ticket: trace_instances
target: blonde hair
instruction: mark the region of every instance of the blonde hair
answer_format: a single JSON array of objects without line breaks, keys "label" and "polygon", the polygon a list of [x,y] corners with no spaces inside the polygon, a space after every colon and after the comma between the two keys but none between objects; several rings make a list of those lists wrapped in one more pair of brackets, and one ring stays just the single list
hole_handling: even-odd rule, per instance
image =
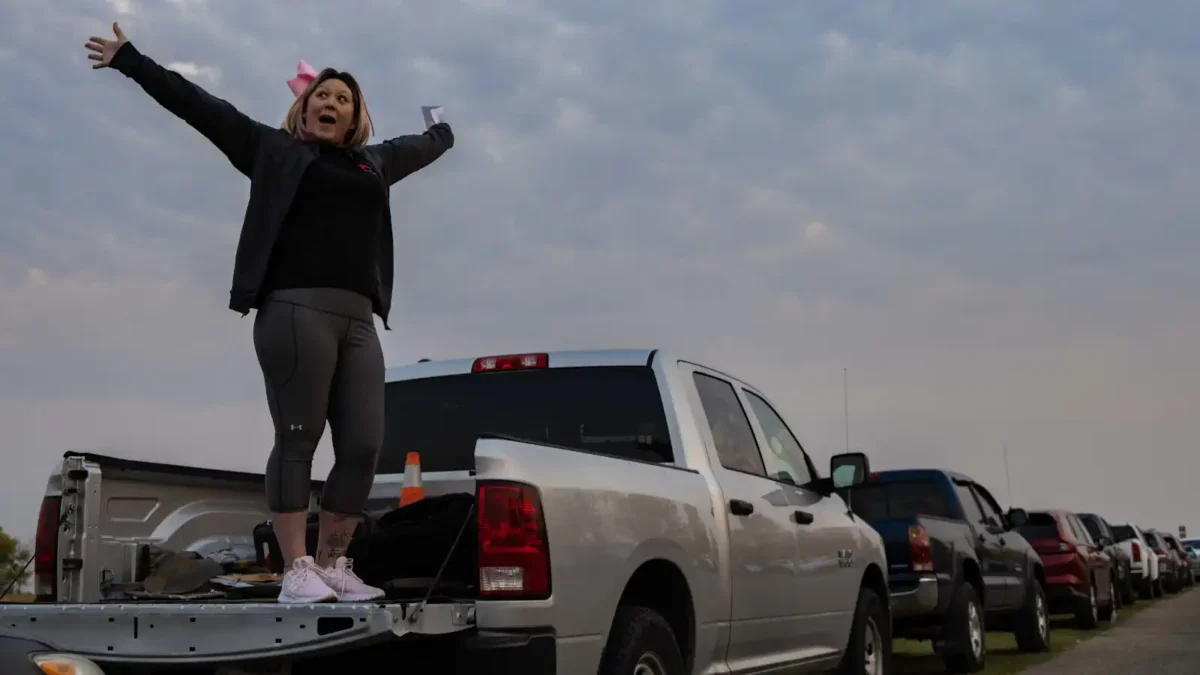
[{"label": "blonde hair", "polygon": [[348,73],[326,68],[312,81],[302,94],[295,99],[285,115],[281,128],[294,136],[300,137],[302,127],[301,123],[310,97],[320,84],[331,79],[338,79],[347,85],[351,92],[355,111],[351,129],[343,140],[342,145],[355,148],[364,147],[374,132],[374,127],[365,98],[355,78]]}]

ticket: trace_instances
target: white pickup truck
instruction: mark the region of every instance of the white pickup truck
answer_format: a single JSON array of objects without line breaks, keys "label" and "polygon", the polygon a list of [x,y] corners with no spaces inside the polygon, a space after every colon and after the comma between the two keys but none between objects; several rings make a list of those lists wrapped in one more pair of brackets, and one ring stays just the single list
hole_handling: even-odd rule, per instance
[{"label": "white pickup truck", "polygon": [[452,597],[443,592],[368,604],[279,605],[269,600],[143,601],[127,592],[147,575],[148,548],[205,553],[250,542],[253,527],[268,517],[262,493],[263,476],[69,453],[48,481],[34,553],[37,603],[0,605],[0,621],[98,661],[108,674],[179,667],[252,668],[268,672],[351,672],[355,658],[369,664],[388,663],[391,672],[454,671],[481,673],[666,675],[828,671],[880,675],[890,672],[891,640],[885,553],[878,533],[852,514],[834,488],[854,486],[869,474],[866,456],[856,453],[834,456],[829,477],[822,478],[791,430],[762,392],[734,377],[653,349],[538,353],[419,363],[387,369],[387,435],[369,510],[380,514],[396,507],[408,450],[421,453],[426,498],[467,494],[474,500],[445,556],[464,546],[474,555],[471,570]]}]

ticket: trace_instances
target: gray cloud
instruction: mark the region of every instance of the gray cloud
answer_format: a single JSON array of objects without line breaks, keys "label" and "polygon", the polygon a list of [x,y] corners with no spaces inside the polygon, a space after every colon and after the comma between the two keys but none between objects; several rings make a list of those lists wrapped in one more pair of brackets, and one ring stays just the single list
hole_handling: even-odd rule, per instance
[{"label": "gray cloud", "polygon": [[6,530],[29,534],[44,474],[66,447],[101,447],[117,454],[259,470],[270,442],[248,323],[224,307],[247,184],[207,142],[115,73],[90,71],[81,44],[117,18],[138,47],[265,122],[282,118],[296,60],[351,69],[364,84],[381,136],[420,129],[420,104],[444,104],[460,142],[451,153],[392,192],[398,242],[394,330],[383,338],[390,362],[536,348],[665,346],[741,373],[776,398],[819,463],[842,447],[841,368],[850,367],[852,440],[882,466],[939,465],[969,471],[1004,495],[1001,443],[1009,443],[1017,500],[1100,509],[1165,528],[1200,505],[1189,501],[1200,366],[1190,339],[1200,327],[1195,216],[1197,87],[1194,3],[1159,3],[1151,14],[1118,2],[1048,4],[1006,1],[873,3],[854,8],[710,2],[609,3],[466,0],[413,9],[371,1],[337,13],[314,1],[249,6],[229,0],[12,2],[0,11],[0,78],[19,112],[8,116],[0,189],[8,216],[0,234],[0,422],[6,433],[5,459],[18,462],[21,485],[0,497]]}]

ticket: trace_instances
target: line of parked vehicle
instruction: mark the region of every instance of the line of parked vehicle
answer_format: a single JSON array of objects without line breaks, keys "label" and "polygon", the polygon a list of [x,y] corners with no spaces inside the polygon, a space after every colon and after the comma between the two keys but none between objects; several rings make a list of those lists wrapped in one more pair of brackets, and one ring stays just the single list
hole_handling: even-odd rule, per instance
[{"label": "line of parked vehicle", "polygon": [[1089,630],[1116,620],[1121,606],[1177,592],[1200,577],[1200,538],[1183,541],[1168,533],[1127,522],[1111,522],[1097,514],[1060,510],[1003,509],[985,487],[964,474],[939,470],[897,470],[872,473],[866,481],[839,492],[855,512],[879,532],[886,548],[893,637],[930,641],[950,673],[969,673],[983,670],[986,658],[986,631],[1013,631],[1020,651],[1048,651],[1051,639],[1050,615],[1073,614],[1078,628]]}]

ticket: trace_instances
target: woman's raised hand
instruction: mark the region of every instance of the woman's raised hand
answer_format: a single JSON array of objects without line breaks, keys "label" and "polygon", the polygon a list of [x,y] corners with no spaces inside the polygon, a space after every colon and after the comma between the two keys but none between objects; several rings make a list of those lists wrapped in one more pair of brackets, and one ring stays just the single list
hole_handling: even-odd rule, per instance
[{"label": "woman's raised hand", "polygon": [[108,67],[112,59],[121,46],[129,40],[115,21],[112,26],[115,39],[107,39],[95,36],[91,36],[85,47],[92,52],[87,58],[95,62],[92,66],[93,70]]}]

